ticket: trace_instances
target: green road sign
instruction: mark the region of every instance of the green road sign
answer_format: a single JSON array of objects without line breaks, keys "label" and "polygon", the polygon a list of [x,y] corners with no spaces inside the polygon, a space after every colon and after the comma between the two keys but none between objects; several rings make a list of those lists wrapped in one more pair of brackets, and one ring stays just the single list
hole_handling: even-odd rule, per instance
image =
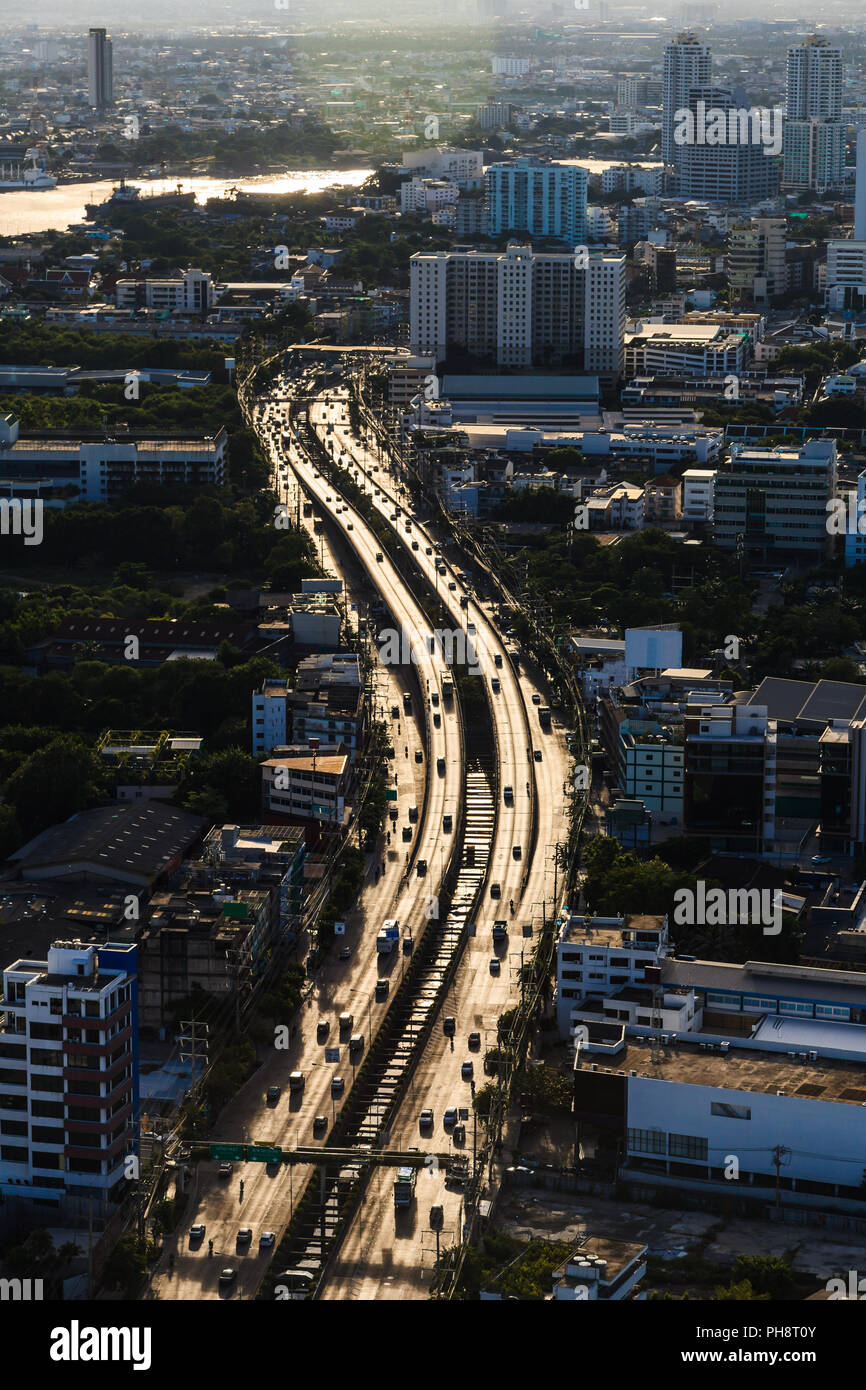
[{"label": "green road sign", "polygon": [[282,1160],[282,1148],[278,1146],[271,1146],[251,1145],[247,1147],[247,1155],[248,1161],[271,1163],[280,1163]]},{"label": "green road sign", "polygon": [[240,1144],[210,1144],[210,1157],[215,1160],[244,1161],[244,1146]]}]

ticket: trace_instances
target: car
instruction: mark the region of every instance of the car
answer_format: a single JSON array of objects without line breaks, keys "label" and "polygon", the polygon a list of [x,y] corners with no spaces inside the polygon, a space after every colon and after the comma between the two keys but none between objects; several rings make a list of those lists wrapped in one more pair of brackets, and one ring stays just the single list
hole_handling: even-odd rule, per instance
[{"label": "car", "polygon": [[428,866],[426,859],[418,859],[416,862],[416,872],[417,876],[422,876],[426,875]]},{"label": "car", "polygon": [[501,965],[499,959],[496,957],[491,957],[489,963],[489,973],[495,976],[499,975],[501,970]]},{"label": "car", "polygon": [[453,818],[451,814],[445,814],[443,817],[443,832],[447,833],[451,831],[453,827]]},{"label": "car", "polygon": [[344,1012],[339,1015],[339,1028],[341,1036],[348,1032],[350,1032],[354,1022],[354,1015],[350,1012]]},{"label": "car", "polygon": [[246,1244],[250,1242],[252,1238],[252,1231],[250,1227],[245,1227],[238,1230],[236,1239],[238,1244]]},{"label": "car", "polygon": [[490,897],[498,899],[501,897],[501,887],[499,881],[493,881],[490,886]]},{"label": "car", "polygon": [[825,855],[817,854],[811,857],[811,863],[814,865],[825,865],[831,863],[831,857]]},{"label": "car", "polygon": [[343,1094],[345,1089],[345,1082],[343,1076],[333,1076],[331,1083],[331,1094],[335,1097]]},{"label": "car", "polygon": [[328,1020],[320,1020],[317,1025],[316,1037],[318,1043],[322,1044],[327,1040],[329,1032],[330,1024]]},{"label": "car", "polygon": [[411,805],[408,810],[408,818],[410,823],[418,823],[418,809],[417,805]]},{"label": "car", "polygon": [[451,581],[448,585],[449,591],[456,591],[457,586],[455,581]]},{"label": "car", "polygon": [[480,1049],[481,1043],[481,1034],[477,1031],[472,1031],[468,1036],[468,1045],[470,1049],[475,1050]]},{"label": "car", "polygon": [[385,978],[381,978],[376,981],[374,993],[375,1000],[380,1003],[387,998],[389,990],[389,981]]},{"label": "car", "polygon": [[375,557],[377,562],[383,562],[383,556],[381,551],[377,551]]},{"label": "car", "polygon": [[503,659],[501,653],[497,652],[494,655],[494,662],[496,666],[501,668],[503,664]]},{"label": "car", "polygon": [[412,540],[412,550],[415,551],[419,550],[419,544],[416,540]]},{"label": "car", "polygon": [[541,696],[537,693],[533,693],[531,699],[532,699],[532,703],[537,705],[541,703]]},{"label": "car", "polygon": [[321,1134],[327,1129],[327,1118],[323,1115],[318,1115],[314,1118],[313,1125],[313,1132],[314,1136]]},{"label": "car", "polygon": [[206,1226],[202,1223],[198,1223],[191,1226],[189,1230],[189,1237],[191,1241],[200,1241],[203,1239],[206,1232]]},{"label": "car", "polygon": [[353,531],[353,523],[348,521],[347,526],[347,530],[349,531]]},{"label": "car", "polygon": [[464,1081],[472,1081],[474,1073],[473,1063],[471,1060],[467,1060],[462,1063],[461,1070],[461,1079]]},{"label": "car", "polygon": [[350,1039],[349,1046],[349,1052],[352,1056],[356,1055],[363,1050],[364,1042],[363,1034],[353,1034]]},{"label": "car", "polygon": [[461,1145],[465,1143],[465,1127],[463,1123],[459,1123],[454,1126],[452,1133],[452,1138],[455,1145]]},{"label": "car", "polygon": [[442,1205],[433,1205],[430,1209],[429,1219],[430,1227],[433,1231],[438,1231],[442,1229],[444,1217]]},{"label": "car", "polygon": [[513,802],[513,798],[514,794],[512,785],[506,784],[503,790],[503,797],[506,804]]},{"label": "car", "polygon": [[233,1171],[233,1163],[230,1161],[221,1161],[218,1166],[218,1177],[222,1179],[230,1176]]},{"label": "car", "polygon": [[265,1231],[260,1234],[259,1241],[259,1249],[275,1246],[275,1232]]},{"label": "car", "polygon": [[219,1284],[223,1286],[229,1285],[235,1281],[237,1272],[234,1268],[226,1267],[220,1271],[219,1278]]},{"label": "car", "polygon": [[432,1108],[425,1108],[420,1112],[419,1119],[419,1128],[423,1130],[432,1128],[434,1124],[434,1113]]},{"label": "car", "polygon": [[411,842],[412,836],[412,831],[411,826],[408,825],[403,827],[401,833],[403,842]]},{"label": "car", "polygon": [[444,1111],[443,1118],[443,1125],[447,1128],[453,1127],[457,1123],[458,1117],[457,1107],[451,1106]]},{"label": "car", "polygon": [[351,957],[352,951],[350,946],[344,946],[339,953],[339,959],[342,961],[348,961]]},{"label": "car", "polygon": [[541,749],[537,748],[533,750],[533,756],[535,761],[538,762],[542,761],[542,753]]},{"label": "car", "polygon": [[399,719],[400,713],[399,706],[395,704],[391,706],[391,719]]},{"label": "car", "polygon": [[303,1072],[299,1071],[293,1071],[289,1077],[290,1092],[297,1092],[304,1089],[305,1079]]},{"label": "car", "polygon": [[514,845],[512,850],[513,858],[516,860],[520,860],[522,857],[522,849],[520,845]]},{"label": "car", "polygon": [[419,764],[423,762],[423,753],[421,749],[416,749],[414,756],[415,762]]},{"label": "car", "polygon": [[435,728],[441,727],[441,715],[437,710],[433,716],[433,723]]},{"label": "car", "polygon": [[446,1037],[454,1037],[456,1029],[456,1019],[452,1016],[446,1016],[443,1021],[443,1032]]},{"label": "car", "polygon": [[274,1085],[267,1088],[266,1095],[267,1104],[275,1104],[279,1101],[281,1094],[281,1087],[277,1085]]}]

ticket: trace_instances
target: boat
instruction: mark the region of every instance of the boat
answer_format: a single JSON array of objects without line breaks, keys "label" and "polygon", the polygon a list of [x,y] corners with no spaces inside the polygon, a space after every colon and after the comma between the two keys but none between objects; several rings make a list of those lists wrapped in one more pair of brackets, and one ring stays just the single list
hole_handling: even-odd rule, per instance
[{"label": "boat", "polygon": [[143,195],[140,186],[127,183],[122,177],[108,199],[101,203],[85,203],[86,217],[90,220],[108,216],[117,211],[132,207],[150,209],[163,206],[192,206],[196,200],[194,191],[183,193],[179,183],[174,191]]},{"label": "boat", "polygon": [[0,192],[13,191],[42,191],[56,188],[57,180],[46,171],[45,158],[41,151],[35,148],[26,150],[23,155],[4,151],[0,147]]}]

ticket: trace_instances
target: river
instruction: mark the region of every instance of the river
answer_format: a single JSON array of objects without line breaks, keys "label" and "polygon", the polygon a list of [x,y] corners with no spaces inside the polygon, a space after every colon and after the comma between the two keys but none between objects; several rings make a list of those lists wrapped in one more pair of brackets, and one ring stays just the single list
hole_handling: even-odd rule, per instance
[{"label": "river", "polygon": [[[60,230],[84,220],[86,203],[103,201],[110,196],[117,181],[63,184],[52,190],[36,191],[15,191],[0,193],[0,235],[9,236],[36,233],[49,230]],[[197,202],[203,204],[208,198],[225,195],[233,187],[241,191],[284,193],[316,193],[331,187],[359,187],[373,172],[372,168],[340,169],[293,170],[283,175],[267,175],[246,179],[221,179],[203,176],[175,179],[134,179],[145,201],[148,193],[170,191],[180,185],[183,191],[195,191]]]}]

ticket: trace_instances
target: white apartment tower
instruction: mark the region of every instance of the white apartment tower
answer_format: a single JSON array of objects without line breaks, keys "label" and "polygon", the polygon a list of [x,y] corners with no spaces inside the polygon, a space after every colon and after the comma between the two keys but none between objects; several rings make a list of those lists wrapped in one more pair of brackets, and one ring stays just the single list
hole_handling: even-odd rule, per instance
[{"label": "white apartment tower", "polygon": [[677,36],[676,41],[666,45],[664,52],[663,79],[662,156],[664,164],[675,165],[677,148],[674,139],[677,111],[688,108],[690,90],[694,87],[708,86],[711,81],[711,53],[709,47],[699,42],[694,33],[684,32]]},{"label": "white apartment tower", "polygon": [[837,186],[842,182],[845,159],[845,125],[842,120],[842,57],[840,49],[830,45],[826,38],[814,34],[803,43],[789,47],[787,58],[787,93],[782,184],[792,188],[813,189],[820,192]]},{"label": "white apartment tower", "polygon": [[497,365],[524,368],[549,365],[567,358],[581,358],[584,371],[614,373],[621,368],[625,323],[625,258],[612,253],[590,254],[587,266],[576,265],[574,253],[534,253],[529,245],[510,243],[505,251],[418,253],[410,259],[410,341],[412,351],[445,358],[450,348],[458,345],[480,358],[493,359]]}]

